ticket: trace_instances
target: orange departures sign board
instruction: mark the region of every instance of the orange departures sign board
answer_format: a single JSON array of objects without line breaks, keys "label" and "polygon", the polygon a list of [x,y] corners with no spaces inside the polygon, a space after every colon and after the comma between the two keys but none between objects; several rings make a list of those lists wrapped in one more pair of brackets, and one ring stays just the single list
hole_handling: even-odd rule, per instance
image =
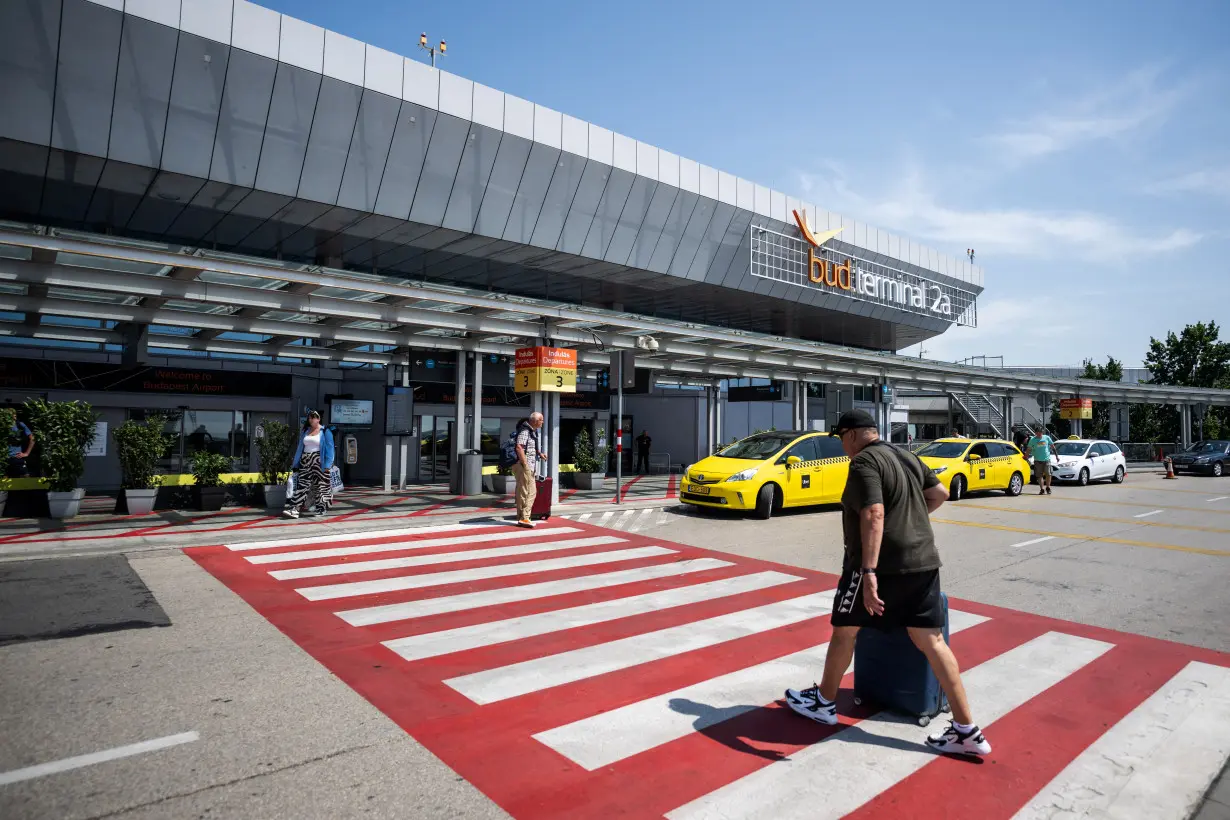
[{"label": "orange departures sign board", "polygon": [[545,392],[576,393],[577,352],[575,350],[549,347],[531,347],[518,349],[515,355],[515,377],[514,388],[515,392]]},{"label": "orange departures sign board", "polygon": [[1087,399],[1076,398],[1072,399],[1061,399],[1059,403],[1060,407],[1060,415],[1062,419],[1080,419],[1084,420],[1093,418],[1093,403],[1092,399]]}]

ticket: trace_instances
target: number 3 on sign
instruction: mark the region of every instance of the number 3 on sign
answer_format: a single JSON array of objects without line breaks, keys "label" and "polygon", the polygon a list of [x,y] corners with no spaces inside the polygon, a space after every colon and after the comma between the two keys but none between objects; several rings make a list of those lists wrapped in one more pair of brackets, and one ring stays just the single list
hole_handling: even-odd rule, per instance
[{"label": "number 3 on sign", "polygon": [[564,379],[562,375],[558,375],[554,378],[556,379],[556,388],[562,388],[564,383]]},{"label": "number 3 on sign", "polygon": [[529,374],[522,374],[522,386],[527,389],[529,385]]}]

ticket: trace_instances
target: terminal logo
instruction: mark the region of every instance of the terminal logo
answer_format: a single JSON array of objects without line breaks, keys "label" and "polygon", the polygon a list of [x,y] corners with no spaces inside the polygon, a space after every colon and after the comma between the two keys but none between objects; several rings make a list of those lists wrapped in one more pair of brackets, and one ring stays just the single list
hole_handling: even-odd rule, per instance
[{"label": "terminal logo", "polygon": [[837,236],[844,228],[839,228],[816,234],[809,228],[805,217],[795,210],[793,216],[808,247],[807,276],[812,283],[837,288],[879,301],[892,303],[945,316],[952,316],[951,298],[940,286],[920,279],[915,283],[857,268],[848,256],[842,263],[832,262],[817,254],[825,243]]}]

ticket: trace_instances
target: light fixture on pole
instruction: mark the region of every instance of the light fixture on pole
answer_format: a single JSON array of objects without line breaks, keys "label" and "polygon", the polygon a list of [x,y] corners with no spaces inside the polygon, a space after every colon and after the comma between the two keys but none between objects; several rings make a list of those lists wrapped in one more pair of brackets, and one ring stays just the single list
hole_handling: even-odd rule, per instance
[{"label": "light fixture on pole", "polygon": [[443,40],[440,41],[438,48],[434,47],[428,45],[426,32],[420,34],[419,47],[428,51],[431,55],[431,62],[433,69],[436,65],[436,60],[437,52],[441,57],[446,55],[447,49],[446,42]]}]

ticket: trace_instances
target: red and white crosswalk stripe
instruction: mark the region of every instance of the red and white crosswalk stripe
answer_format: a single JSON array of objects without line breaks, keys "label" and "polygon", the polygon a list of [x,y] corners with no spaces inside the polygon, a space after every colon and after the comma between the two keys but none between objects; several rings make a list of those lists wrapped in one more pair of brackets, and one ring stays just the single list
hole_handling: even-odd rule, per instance
[{"label": "red and white crosswalk stripe", "polygon": [[953,601],[950,632],[976,716],[995,748],[988,767],[934,755],[921,744],[929,729],[851,700],[848,674],[839,701],[840,725],[828,728],[800,719],[776,703],[784,687],[810,684],[824,666],[834,576],[655,540],[630,527],[618,532],[577,521],[553,521],[530,532],[487,521],[188,549],[194,559],[513,816],[530,818],[645,817],[1011,817],[1098,816],[1161,820],[1185,817],[1230,756],[1230,658],[1223,654],[972,603]]}]

